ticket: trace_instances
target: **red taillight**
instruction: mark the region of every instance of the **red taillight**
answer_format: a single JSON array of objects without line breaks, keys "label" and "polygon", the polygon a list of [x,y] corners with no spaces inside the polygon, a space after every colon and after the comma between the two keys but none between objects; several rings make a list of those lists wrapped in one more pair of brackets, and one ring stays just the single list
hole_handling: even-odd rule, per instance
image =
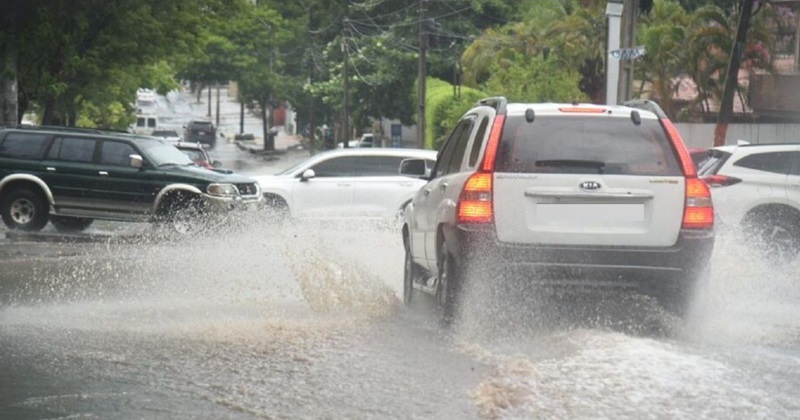
[{"label": "red taillight", "polygon": [[481,167],[484,172],[492,172],[494,169],[497,150],[502,132],[503,125],[505,120],[505,115],[496,115],[490,133],[484,154],[483,162]]},{"label": "red taillight", "polygon": [[723,175],[710,175],[702,177],[708,186],[713,188],[718,187],[724,187],[736,184],[742,181],[741,179],[734,177],[727,176]]},{"label": "red taillight", "polygon": [[713,227],[714,223],[714,212],[709,187],[703,180],[696,178],[686,178],[686,187],[684,214],[682,224],[682,228],[687,229],[709,229]]},{"label": "red taillight", "polygon": [[471,175],[466,182],[458,200],[457,215],[457,219],[458,223],[493,223],[492,187],[493,179],[493,173],[479,172]]},{"label": "red taillight", "polygon": [[662,118],[661,121],[662,125],[666,131],[671,142],[679,157],[684,176],[689,177],[696,177],[697,171],[690,154],[677,130],[668,118]]}]

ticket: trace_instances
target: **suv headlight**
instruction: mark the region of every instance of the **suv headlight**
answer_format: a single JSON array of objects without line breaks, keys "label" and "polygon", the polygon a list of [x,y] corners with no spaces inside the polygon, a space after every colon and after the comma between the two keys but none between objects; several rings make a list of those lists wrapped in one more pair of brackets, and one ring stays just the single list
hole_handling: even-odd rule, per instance
[{"label": "suv headlight", "polygon": [[239,196],[239,192],[233,184],[213,183],[208,186],[207,190],[208,194],[215,196],[230,197]]}]

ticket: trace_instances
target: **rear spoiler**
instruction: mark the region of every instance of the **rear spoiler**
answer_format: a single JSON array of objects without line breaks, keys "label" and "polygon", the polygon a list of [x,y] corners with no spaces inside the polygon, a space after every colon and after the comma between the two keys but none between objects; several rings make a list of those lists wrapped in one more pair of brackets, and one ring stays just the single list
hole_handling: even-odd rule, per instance
[{"label": "rear spoiler", "polygon": [[637,99],[624,101],[621,105],[633,108],[644,110],[651,112],[656,115],[660,119],[667,118],[667,116],[661,107],[655,102],[651,100]]}]

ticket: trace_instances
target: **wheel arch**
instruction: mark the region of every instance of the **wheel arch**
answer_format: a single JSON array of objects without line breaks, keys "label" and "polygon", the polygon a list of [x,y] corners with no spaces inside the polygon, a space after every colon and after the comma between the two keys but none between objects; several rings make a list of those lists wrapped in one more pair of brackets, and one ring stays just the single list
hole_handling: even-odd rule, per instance
[{"label": "wheel arch", "polygon": [[30,186],[39,190],[44,196],[51,208],[55,206],[55,201],[52,192],[45,182],[36,176],[28,174],[12,174],[0,180],[0,196],[6,191],[19,187]]},{"label": "wheel arch", "polygon": [[762,215],[775,215],[784,214],[789,215],[797,219],[800,219],[800,210],[792,206],[781,203],[769,203],[767,204],[762,204],[752,208],[746,212],[742,220],[742,223],[747,223],[755,217]]},{"label": "wheel arch", "polygon": [[171,184],[161,190],[158,194],[154,203],[153,210],[156,214],[161,209],[166,202],[173,197],[185,194],[198,197],[198,198],[203,196],[203,192],[195,186],[187,184]]}]

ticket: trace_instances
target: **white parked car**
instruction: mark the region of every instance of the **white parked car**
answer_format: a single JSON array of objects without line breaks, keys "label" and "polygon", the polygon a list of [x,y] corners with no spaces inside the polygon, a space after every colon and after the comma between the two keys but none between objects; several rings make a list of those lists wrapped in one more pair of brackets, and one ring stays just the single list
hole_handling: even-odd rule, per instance
[{"label": "white parked car", "polygon": [[699,174],[711,188],[717,219],[721,226],[741,227],[746,235],[754,241],[769,257],[781,260],[793,259],[800,251],[800,144],[740,144],[709,149],[707,158],[699,167]]},{"label": "white parked car", "polygon": [[400,175],[401,162],[406,159],[423,159],[429,172],[435,163],[437,152],[432,150],[377,148],[354,148],[333,150],[320,153],[276,175],[264,176],[255,176],[263,191],[266,204],[282,214],[297,218],[333,219],[346,218],[392,219],[397,217],[416,192],[426,181],[418,177]]}]

